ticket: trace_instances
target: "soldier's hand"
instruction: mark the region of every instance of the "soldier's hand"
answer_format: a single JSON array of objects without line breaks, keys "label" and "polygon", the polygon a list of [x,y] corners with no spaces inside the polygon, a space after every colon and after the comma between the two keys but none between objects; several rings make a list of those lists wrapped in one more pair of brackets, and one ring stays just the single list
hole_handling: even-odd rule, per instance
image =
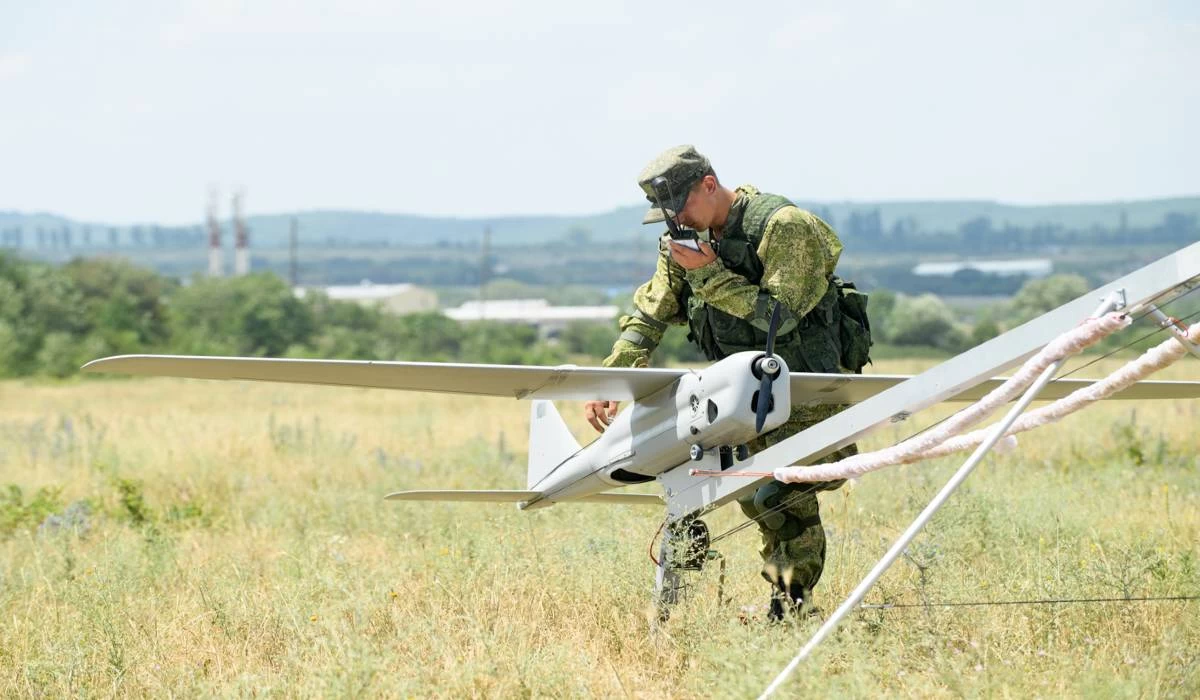
[{"label": "soldier's hand", "polygon": [[704,266],[714,261],[717,257],[716,253],[708,243],[699,240],[699,251],[694,250],[673,240],[669,240],[671,255],[674,261],[686,270],[696,269]]},{"label": "soldier's hand", "polygon": [[617,413],[619,402],[615,401],[591,401],[585,403],[585,417],[592,426],[599,432],[603,432],[610,423]]}]

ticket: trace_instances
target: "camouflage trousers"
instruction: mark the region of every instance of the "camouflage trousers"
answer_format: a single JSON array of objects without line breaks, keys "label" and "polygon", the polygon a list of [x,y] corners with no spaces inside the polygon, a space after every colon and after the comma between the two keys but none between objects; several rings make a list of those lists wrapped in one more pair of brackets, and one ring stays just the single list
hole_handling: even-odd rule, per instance
[{"label": "camouflage trousers", "polygon": [[[746,516],[757,522],[762,540],[763,577],[783,592],[804,592],[805,599],[822,576],[826,555],[826,537],[820,519],[817,492],[839,488],[845,481],[788,484],[772,480],[738,502]],[[748,444],[752,452],[762,451],[835,414],[844,407],[839,406],[804,407],[785,424]],[[856,454],[857,447],[851,444],[821,459],[819,463],[832,462]]]}]

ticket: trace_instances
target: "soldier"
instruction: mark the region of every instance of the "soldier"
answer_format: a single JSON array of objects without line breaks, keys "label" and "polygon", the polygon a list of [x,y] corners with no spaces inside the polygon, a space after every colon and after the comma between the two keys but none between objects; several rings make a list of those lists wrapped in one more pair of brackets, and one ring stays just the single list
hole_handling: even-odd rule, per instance
[{"label": "soldier", "polygon": [[[690,337],[713,362],[739,351],[763,350],[774,306],[782,305],[775,350],[793,372],[859,372],[866,363],[870,342],[864,297],[833,276],[843,246],[826,222],[780,196],[763,193],[748,184],[731,190],[720,183],[708,159],[686,144],[667,150],[645,167],[638,180],[652,206],[642,223],[664,223],[664,210],[679,225],[697,230],[699,240],[695,248],[673,240],[668,232],[661,237],[657,268],[652,278],[635,292],[633,313],[620,319],[621,332],[603,366],[644,367],[670,324],[687,324]],[[781,620],[787,611],[811,602],[811,592],[823,572],[826,544],[815,491],[838,488],[843,482],[788,485],[773,480],[739,502],[745,514],[757,522],[762,536],[763,577],[773,585],[768,619]],[[833,415],[843,407],[794,407],[789,422],[749,443],[752,452],[760,451]],[[601,432],[618,412],[616,401],[596,401],[585,403],[585,418]],[[858,452],[852,444],[824,458],[831,462]]]}]

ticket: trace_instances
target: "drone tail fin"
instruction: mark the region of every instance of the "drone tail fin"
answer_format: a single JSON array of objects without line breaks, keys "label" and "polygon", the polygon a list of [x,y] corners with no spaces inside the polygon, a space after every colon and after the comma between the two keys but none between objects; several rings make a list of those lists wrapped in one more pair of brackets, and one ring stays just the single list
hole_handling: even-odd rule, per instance
[{"label": "drone tail fin", "polygon": [[529,441],[529,456],[527,478],[527,488],[532,489],[558,466],[581,449],[552,402],[547,400],[532,401]]}]

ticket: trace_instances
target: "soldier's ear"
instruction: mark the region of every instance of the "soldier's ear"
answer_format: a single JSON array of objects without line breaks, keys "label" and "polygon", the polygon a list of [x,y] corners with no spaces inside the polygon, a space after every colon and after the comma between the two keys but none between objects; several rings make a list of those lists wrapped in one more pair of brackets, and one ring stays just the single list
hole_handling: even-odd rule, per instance
[{"label": "soldier's ear", "polygon": [[716,190],[718,183],[715,176],[711,174],[703,176],[703,177],[700,183],[703,189],[706,194],[712,194]]}]

